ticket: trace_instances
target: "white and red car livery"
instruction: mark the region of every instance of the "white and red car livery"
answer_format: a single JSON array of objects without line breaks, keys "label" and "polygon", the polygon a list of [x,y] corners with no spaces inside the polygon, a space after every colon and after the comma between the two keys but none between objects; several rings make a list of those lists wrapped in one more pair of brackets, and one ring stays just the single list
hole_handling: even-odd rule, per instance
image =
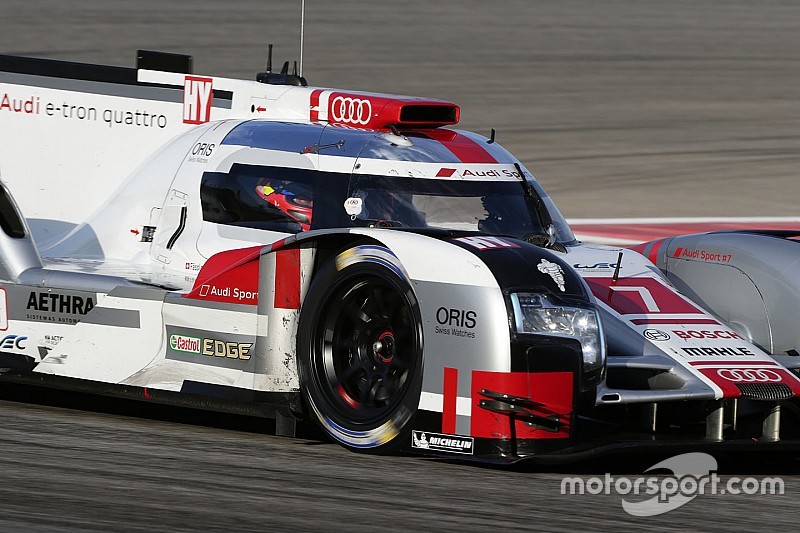
[{"label": "white and red car livery", "polygon": [[296,419],[311,418],[332,438],[352,449],[395,450],[489,460],[573,457],[629,445],[745,446],[756,442],[777,448],[792,445],[793,428],[780,420],[780,406],[800,394],[794,354],[763,343],[758,324],[736,311],[742,300],[715,301],[712,315],[704,299],[690,298],[674,287],[676,265],[656,268],[663,246],[650,243],[638,251],[579,243],[551,200],[521,163],[492,140],[473,133],[443,128],[458,123],[459,106],[438,100],[307,87],[299,76],[260,74],[255,82],[193,75],[188,68],[159,69],[159,54],[146,54],[148,68],[129,69],[0,56],[0,164],[4,183],[0,197],[0,362],[5,380],[34,381],[137,396],[150,401],[189,402],[220,410],[246,410],[278,418],[279,433],[291,433]]}]

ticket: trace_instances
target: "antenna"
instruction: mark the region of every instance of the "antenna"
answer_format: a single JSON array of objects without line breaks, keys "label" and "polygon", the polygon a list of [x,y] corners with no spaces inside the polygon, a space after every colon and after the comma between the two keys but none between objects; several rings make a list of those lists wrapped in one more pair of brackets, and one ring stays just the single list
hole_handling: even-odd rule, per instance
[{"label": "antenna", "polygon": [[623,257],[623,253],[621,250],[618,257],[616,266],[612,277],[612,280],[615,284],[617,280],[618,280],[619,276],[620,269]]},{"label": "antenna", "polygon": [[305,0],[301,0],[301,15],[300,38],[300,45],[299,68],[299,74],[302,78],[303,68],[303,56],[304,34],[304,20],[305,4]]},{"label": "antenna", "polygon": [[264,83],[276,85],[308,86],[307,82],[303,77],[298,75],[297,70],[297,61],[294,62],[294,66],[293,73],[289,75],[290,61],[285,61],[279,73],[272,73],[273,44],[268,44],[268,54],[266,72],[258,72],[256,75],[256,81],[260,83]]}]

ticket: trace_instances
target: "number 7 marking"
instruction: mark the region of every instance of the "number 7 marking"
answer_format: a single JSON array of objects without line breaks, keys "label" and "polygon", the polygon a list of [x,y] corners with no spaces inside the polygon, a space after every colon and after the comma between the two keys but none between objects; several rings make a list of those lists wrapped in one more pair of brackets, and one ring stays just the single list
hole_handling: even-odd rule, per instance
[{"label": "number 7 marking", "polygon": [[635,292],[639,294],[648,311],[652,313],[659,313],[661,311],[651,293],[647,288],[639,286],[610,286],[609,289],[614,291],[625,292]]}]

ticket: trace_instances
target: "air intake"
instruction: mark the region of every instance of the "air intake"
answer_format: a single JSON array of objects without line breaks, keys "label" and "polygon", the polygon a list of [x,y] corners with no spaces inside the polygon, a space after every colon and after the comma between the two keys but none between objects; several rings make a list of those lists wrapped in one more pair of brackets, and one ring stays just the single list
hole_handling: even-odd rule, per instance
[{"label": "air intake", "polygon": [[793,397],[794,395],[790,387],[783,383],[737,383],[736,385],[740,390],[742,398],[757,400],[776,401],[786,400]]},{"label": "air intake", "polygon": [[426,105],[405,105],[401,107],[399,122],[401,124],[437,124],[441,125],[456,124],[459,119],[459,108],[452,104],[444,104],[438,105],[428,104]]},{"label": "air intake", "polygon": [[441,126],[458,124],[461,109],[455,104],[440,100],[376,94],[351,93],[323,90],[314,90],[311,95],[311,122],[320,122],[360,129],[380,130],[392,127],[402,128],[436,128]]}]

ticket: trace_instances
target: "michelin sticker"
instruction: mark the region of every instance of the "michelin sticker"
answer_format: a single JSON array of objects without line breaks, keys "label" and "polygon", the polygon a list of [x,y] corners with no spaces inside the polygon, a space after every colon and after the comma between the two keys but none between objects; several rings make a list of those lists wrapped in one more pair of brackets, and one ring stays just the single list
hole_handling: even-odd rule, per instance
[{"label": "michelin sticker", "polygon": [[414,430],[412,433],[412,446],[413,448],[444,452],[448,452],[473,455],[474,438],[470,437],[425,432]]}]

